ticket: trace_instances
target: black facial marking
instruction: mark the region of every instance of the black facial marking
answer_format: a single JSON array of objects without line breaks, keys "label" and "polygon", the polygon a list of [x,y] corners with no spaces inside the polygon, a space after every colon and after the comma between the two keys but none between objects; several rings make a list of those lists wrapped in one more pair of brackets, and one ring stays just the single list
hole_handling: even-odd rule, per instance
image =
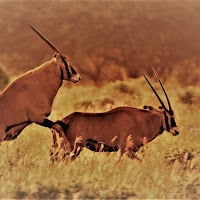
[{"label": "black facial marking", "polygon": [[71,77],[71,73],[69,71],[68,65],[69,64],[65,65],[65,68],[67,72],[68,78],[69,80]]},{"label": "black facial marking", "polygon": [[68,64],[63,57],[62,59],[64,63],[65,67],[68,77],[69,80],[71,77],[71,73],[70,73]]},{"label": "black facial marking", "polygon": [[171,127],[176,127],[176,124],[174,118],[172,116],[171,121]]},{"label": "black facial marking", "polygon": [[61,68],[61,80],[65,79],[64,78],[63,72]]},{"label": "black facial marking", "polygon": [[165,112],[164,111],[164,115],[166,127],[167,131],[171,130],[170,129],[168,121],[168,118]]},{"label": "black facial marking", "polygon": [[73,69],[71,65],[70,66],[71,70],[73,74],[77,74],[77,72]]}]

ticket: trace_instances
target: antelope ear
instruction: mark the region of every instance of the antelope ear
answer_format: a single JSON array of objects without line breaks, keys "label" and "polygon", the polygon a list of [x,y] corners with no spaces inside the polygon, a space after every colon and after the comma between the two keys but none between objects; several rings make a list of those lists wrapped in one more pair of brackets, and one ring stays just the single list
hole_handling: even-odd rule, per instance
[{"label": "antelope ear", "polygon": [[143,109],[147,109],[147,106],[145,105],[144,104]]},{"label": "antelope ear", "polygon": [[165,109],[161,106],[157,107],[159,108],[159,111],[165,111]]},{"label": "antelope ear", "polygon": [[59,53],[55,53],[53,57],[55,58],[57,62],[62,62],[61,55]]},{"label": "antelope ear", "polygon": [[153,110],[153,107],[151,106],[149,106],[149,110]]}]

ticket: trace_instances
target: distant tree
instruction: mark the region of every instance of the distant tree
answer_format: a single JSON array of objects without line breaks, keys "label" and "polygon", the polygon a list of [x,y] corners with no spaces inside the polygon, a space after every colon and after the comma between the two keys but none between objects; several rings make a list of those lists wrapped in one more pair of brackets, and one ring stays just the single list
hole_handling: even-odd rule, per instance
[{"label": "distant tree", "polygon": [[126,80],[129,76],[129,74],[126,68],[127,63],[126,61],[118,49],[112,49],[98,48],[90,52],[88,52],[88,56],[86,56],[82,66],[81,67],[81,71],[82,73],[90,76],[90,78],[94,80],[97,84],[97,85],[118,80]]},{"label": "distant tree", "polygon": [[8,85],[9,81],[9,77],[8,76],[0,66],[0,90],[2,90]]}]

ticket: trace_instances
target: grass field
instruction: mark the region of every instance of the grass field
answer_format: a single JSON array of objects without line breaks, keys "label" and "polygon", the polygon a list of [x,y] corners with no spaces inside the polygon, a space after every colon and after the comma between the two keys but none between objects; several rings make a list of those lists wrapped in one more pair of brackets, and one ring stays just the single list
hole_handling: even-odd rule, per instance
[{"label": "grass field", "polygon": [[[52,137],[49,129],[33,124],[26,128],[15,141],[3,142],[0,147],[0,198],[5,199],[109,199],[175,199],[191,199],[200,198],[200,127],[199,123],[200,117],[200,87],[192,87],[182,88],[173,81],[168,80],[165,84],[166,89],[176,116],[176,121],[179,126],[180,134],[175,137],[166,132],[140,149],[137,154],[141,161],[125,158],[119,162],[115,153],[95,153],[85,149],[75,161],[67,164],[60,162],[52,164],[49,159],[49,150],[52,144]],[[83,111],[94,112],[105,111],[118,106],[132,106],[141,108],[145,105],[159,106],[157,99],[143,78],[138,79],[131,79],[126,81],[111,83],[105,86],[98,88],[90,86],[84,87],[79,84],[69,88],[63,86],[60,90],[55,100],[52,113],[50,117],[53,120],[61,119],[65,116],[75,111]],[[154,83],[155,87],[163,99],[165,98],[158,84]]]}]

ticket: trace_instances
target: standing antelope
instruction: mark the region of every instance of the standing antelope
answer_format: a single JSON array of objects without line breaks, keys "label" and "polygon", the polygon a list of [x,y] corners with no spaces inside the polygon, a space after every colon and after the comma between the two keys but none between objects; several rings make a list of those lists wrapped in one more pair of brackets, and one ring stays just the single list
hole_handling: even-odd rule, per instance
[{"label": "standing antelope", "polygon": [[[142,71],[143,75],[157,97],[162,106],[159,111],[150,106],[144,106],[144,109],[140,109],[132,107],[118,107],[114,109],[107,112],[101,113],[86,113],[76,112],[71,114],[63,119],[62,120],[66,125],[66,129],[65,134],[70,143],[71,149],[73,153],[72,155],[78,155],[83,148],[83,147],[88,146],[88,148],[94,151],[115,151],[120,150],[123,154],[125,151],[130,158],[137,150],[142,146],[151,141],[163,132],[164,130],[169,132],[175,136],[179,134],[178,128],[175,122],[175,118],[174,113],[172,110],[170,102],[163,86],[157,74],[153,68],[153,70],[156,76],[159,81],[165,95],[168,103],[169,109],[167,109],[162,101],[145,75]],[[56,136],[55,138],[56,131],[53,131],[54,137],[54,142],[56,145]]]},{"label": "standing antelope", "polygon": [[30,26],[55,52],[53,59],[43,64],[35,69],[28,72],[18,78],[13,82],[6,87],[4,91],[0,95],[0,143],[4,140],[11,140],[16,138],[25,127],[33,122],[46,127],[52,128],[58,131],[60,135],[66,139],[63,131],[63,127],[62,122],[52,122],[47,118],[51,112],[53,101],[56,95],[64,80],[71,81],[75,83],[80,80],[80,75],[66,62],[65,58],[55,46],[43,36],[34,28]]}]

